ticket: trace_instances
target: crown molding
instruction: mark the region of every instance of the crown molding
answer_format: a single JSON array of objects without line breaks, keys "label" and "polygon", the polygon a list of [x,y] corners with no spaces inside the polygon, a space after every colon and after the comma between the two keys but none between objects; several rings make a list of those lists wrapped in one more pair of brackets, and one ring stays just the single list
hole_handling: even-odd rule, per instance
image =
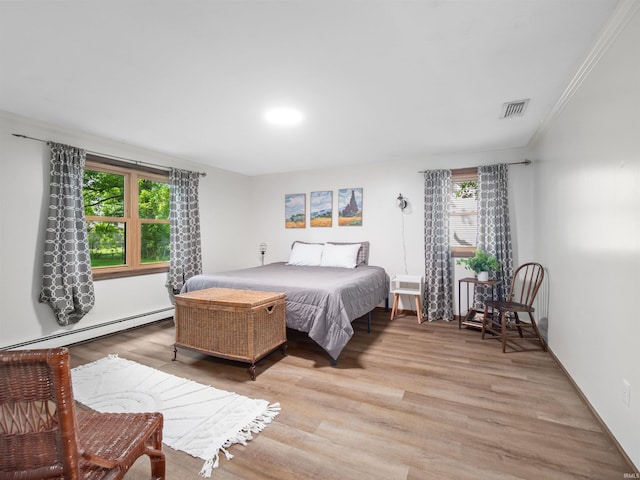
[{"label": "crown molding", "polygon": [[603,29],[587,57],[562,94],[554,106],[528,142],[527,146],[532,148],[538,139],[544,132],[555,118],[564,108],[570,101],[575,94],[608,49],[640,8],[640,0],[620,0],[610,18]]}]

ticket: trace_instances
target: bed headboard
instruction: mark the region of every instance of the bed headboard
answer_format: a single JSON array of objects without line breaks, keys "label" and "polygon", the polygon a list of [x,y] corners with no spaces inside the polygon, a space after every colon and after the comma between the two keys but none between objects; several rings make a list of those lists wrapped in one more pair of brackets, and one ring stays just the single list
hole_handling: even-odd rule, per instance
[{"label": "bed headboard", "polygon": [[[360,244],[357,256],[357,265],[368,265],[369,256],[370,242],[368,241],[361,242],[325,242],[329,244],[340,245],[345,245]],[[294,241],[291,248],[297,243],[314,244],[323,244],[318,242],[310,242]]]}]

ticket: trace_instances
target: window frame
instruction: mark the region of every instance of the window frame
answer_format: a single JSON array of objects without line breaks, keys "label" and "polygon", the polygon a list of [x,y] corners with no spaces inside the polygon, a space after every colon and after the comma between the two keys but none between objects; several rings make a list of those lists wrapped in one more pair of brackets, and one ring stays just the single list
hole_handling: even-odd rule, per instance
[{"label": "window frame", "polygon": [[[478,181],[478,169],[474,167],[469,168],[451,169],[451,173],[452,195],[453,193],[453,184],[456,183],[466,181]],[[466,247],[456,246],[458,247],[451,246],[450,248],[452,257],[457,258],[467,258],[473,256],[477,246]],[[477,207],[475,212],[477,217]]]},{"label": "window frame", "polygon": [[169,184],[169,173],[163,170],[132,165],[126,162],[111,159],[91,154],[87,154],[85,162],[85,170],[104,172],[124,176],[124,217],[85,216],[85,221],[116,222],[125,223],[125,265],[92,267],[93,280],[99,280],[169,272],[169,261],[163,262],[141,263],[141,225],[146,223],[169,224],[170,220],[139,218],[138,193],[138,179],[146,179]]}]

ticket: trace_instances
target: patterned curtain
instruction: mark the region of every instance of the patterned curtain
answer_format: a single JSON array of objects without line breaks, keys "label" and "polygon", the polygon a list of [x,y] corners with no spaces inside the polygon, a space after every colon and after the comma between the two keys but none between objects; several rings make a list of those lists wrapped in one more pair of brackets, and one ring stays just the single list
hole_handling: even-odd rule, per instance
[{"label": "patterned curtain", "polygon": [[39,301],[48,304],[53,310],[58,324],[64,326],[78,322],[93,306],[95,301],[87,229],[84,215],[83,182],[86,151],[81,149],[56,143],[49,143],[51,151],[50,170],[50,197],[45,238],[42,284]]},{"label": "patterned curtain", "polygon": [[185,281],[195,275],[202,273],[201,244],[198,190],[200,173],[174,169],[170,169],[170,183],[170,267],[167,286],[171,295],[179,293]]},{"label": "patterned curtain", "polygon": [[423,306],[423,314],[430,321],[442,319],[449,321],[453,319],[453,282],[451,262],[449,230],[449,206],[451,194],[451,170],[434,170],[425,172],[425,271],[425,288]]},{"label": "patterned curtain", "polygon": [[[500,165],[482,166],[478,168],[478,211],[477,248],[483,250],[496,257],[501,266],[500,270],[494,274],[495,279],[501,281],[495,288],[496,299],[503,299],[508,291],[513,273],[513,257],[510,228],[508,201],[508,167],[505,163]],[[481,305],[491,297],[491,289],[487,287],[480,287],[475,289],[475,303]]]}]

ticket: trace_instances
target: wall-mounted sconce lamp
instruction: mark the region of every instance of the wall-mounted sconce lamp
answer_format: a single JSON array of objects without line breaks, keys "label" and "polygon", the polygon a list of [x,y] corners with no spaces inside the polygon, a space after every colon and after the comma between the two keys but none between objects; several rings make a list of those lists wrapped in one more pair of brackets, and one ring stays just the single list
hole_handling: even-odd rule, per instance
[{"label": "wall-mounted sconce lamp", "polygon": [[402,210],[403,210],[407,207],[408,203],[406,199],[401,195],[401,192],[397,198],[397,206]]},{"label": "wall-mounted sconce lamp", "polygon": [[259,247],[259,251],[261,255],[261,264],[264,265],[264,257],[267,250],[267,244],[265,243],[261,243]]}]

